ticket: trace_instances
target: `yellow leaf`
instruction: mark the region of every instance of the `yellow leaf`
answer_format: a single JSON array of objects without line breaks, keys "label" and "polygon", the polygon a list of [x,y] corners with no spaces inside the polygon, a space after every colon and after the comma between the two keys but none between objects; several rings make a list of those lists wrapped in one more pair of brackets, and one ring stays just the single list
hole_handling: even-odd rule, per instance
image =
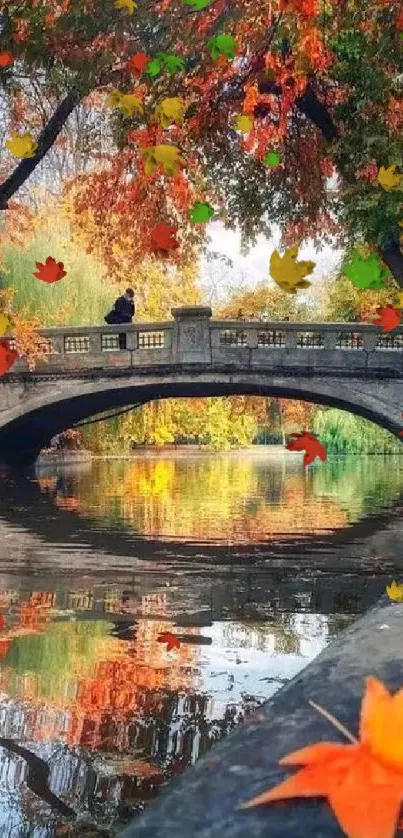
[{"label": "yellow leaf", "polygon": [[16,157],[23,158],[30,158],[34,157],[38,145],[29,132],[26,132],[20,136],[17,132],[13,131],[10,140],[6,141],[6,146]]},{"label": "yellow leaf", "polygon": [[165,98],[155,109],[155,115],[159,120],[164,128],[167,128],[173,122],[179,125],[182,125],[184,121],[184,117],[186,106],[183,100],[177,96],[172,98]]},{"label": "yellow leaf", "polygon": [[236,130],[240,131],[243,134],[248,134],[253,127],[254,123],[253,117],[247,114],[239,114],[234,116],[233,120]]},{"label": "yellow leaf", "polygon": [[4,335],[9,333],[11,330],[11,323],[5,314],[4,314],[0,312],[0,335]]},{"label": "yellow leaf", "polygon": [[132,94],[128,94],[118,91],[114,91],[109,97],[107,101],[107,106],[114,108],[120,108],[125,115],[131,117],[136,111],[142,115],[144,112],[143,104],[139,98]]},{"label": "yellow leaf", "polygon": [[396,165],[392,165],[391,167],[385,168],[381,166],[378,173],[378,181],[381,186],[387,191],[391,191],[403,188],[403,175],[396,173]]},{"label": "yellow leaf", "polygon": [[178,147],[167,145],[158,145],[141,149],[140,154],[145,160],[145,173],[150,174],[156,171],[157,167],[162,164],[165,174],[175,176],[178,172],[180,166],[185,164],[185,160],[181,157]]},{"label": "yellow leaf", "polygon": [[403,583],[397,584],[395,580],[393,580],[390,586],[386,586],[386,591],[390,599],[399,602],[403,602]]},{"label": "yellow leaf", "polygon": [[313,272],[316,263],[311,261],[305,261],[297,262],[298,248],[298,244],[287,250],[282,258],[277,250],[273,251],[270,261],[270,274],[278,286],[285,292],[291,294],[295,294],[298,289],[302,289],[310,287],[311,283],[303,278]]},{"label": "yellow leaf", "polygon": [[128,11],[131,16],[137,7],[137,3],[133,0],[115,0],[115,7],[118,9],[122,9],[127,8]]}]

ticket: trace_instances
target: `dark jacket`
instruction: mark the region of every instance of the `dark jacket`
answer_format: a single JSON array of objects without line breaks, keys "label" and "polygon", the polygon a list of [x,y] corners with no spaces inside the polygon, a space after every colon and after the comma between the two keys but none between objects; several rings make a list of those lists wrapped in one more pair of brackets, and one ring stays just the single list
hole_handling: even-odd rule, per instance
[{"label": "dark jacket", "polygon": [[109,324],[130,323],[135,313],[135,307],[134,302],[130,301],[122,294],[116,301],[112,310],[108,313],[104,319]]}]

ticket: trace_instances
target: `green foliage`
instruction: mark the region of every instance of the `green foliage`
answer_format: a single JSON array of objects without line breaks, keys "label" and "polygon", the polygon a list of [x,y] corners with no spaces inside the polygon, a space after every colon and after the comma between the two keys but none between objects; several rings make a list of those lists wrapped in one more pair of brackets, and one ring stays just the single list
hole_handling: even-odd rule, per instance
[{"label": "green foliage", "polygon": [[[68,223],[55,218],[52,224],[39,231],[24,250],[5,245],[3,256],[4,269],[0,278],[0,288],[13,287],[16,291],[15,301],[18,308],[26,306],[29,313],[36,316],[45,326],[76,325],[100,325],[103,321],[103,317],[110,308],[116,292],[108,283],[105,269],[98,260],[73,243]],[[33,276],[36,261],[44,262],[49,255],[64,263],[67,276],[58,283],[51,285],[41,282]]]},{"label": "green foliage", "polygon": [[321,410],[315,415],[313,423],[313,432],[317,435],[329,454],[403,454],[403,444],[390,433],[371,422],[344,411],[333,409]]}]

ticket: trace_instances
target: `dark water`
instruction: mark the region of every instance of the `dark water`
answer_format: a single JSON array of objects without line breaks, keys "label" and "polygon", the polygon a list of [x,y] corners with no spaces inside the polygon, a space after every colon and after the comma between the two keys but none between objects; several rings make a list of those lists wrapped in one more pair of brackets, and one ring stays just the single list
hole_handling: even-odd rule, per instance
[{"label": "dark water", "polygon": [[[125,461],[116,460],[66,469],[43,468],[29,481],[2,475],[0,518],[0,831],[1,838],[54,838],[58,836],[114,834],[175,775],[181,772],[291,678],[382,593],[397,566],[389,553],[366,560],[360,546],[385,527],[403,505],[403,457],[344,458],[304,469],[299,459],[257,455],[171,455]],[[170,651],[158,638],[165,631],[177,636],[179,644]]]}]

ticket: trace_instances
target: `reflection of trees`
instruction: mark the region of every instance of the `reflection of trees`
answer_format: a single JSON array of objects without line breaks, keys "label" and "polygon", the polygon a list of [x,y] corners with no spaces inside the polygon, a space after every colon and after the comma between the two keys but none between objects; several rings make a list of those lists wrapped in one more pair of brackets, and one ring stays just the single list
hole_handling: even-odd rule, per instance
[{"label": "reflection of trees", "polygon": [[[182,459],[162,455],[159,459],[139,459],[132,463],[104,463],[95,480],[92,475],[81,475],[63,487],[66,497],[67,508],[74,512],[72,498],[76,497],[79,513],[114,521],[122,519],[130,524],[136,532],[153,537],[209,541],[258,542],[273,536],[280,540],[295,534],[313,533],[346,526],[348,514],[340,508],[337,498],[323,498],[313,492],[304,472],[299,469],[286,473],[284,463],[274,461],[269,468],[253,458],[220,456]],[[58,507],[64,501],[61,488],[58,484],[56,496]],[[104,491],[100,494],[98,486],[99,478],[104,485]],[[54,492],[47,484],[43,489]]]}]

